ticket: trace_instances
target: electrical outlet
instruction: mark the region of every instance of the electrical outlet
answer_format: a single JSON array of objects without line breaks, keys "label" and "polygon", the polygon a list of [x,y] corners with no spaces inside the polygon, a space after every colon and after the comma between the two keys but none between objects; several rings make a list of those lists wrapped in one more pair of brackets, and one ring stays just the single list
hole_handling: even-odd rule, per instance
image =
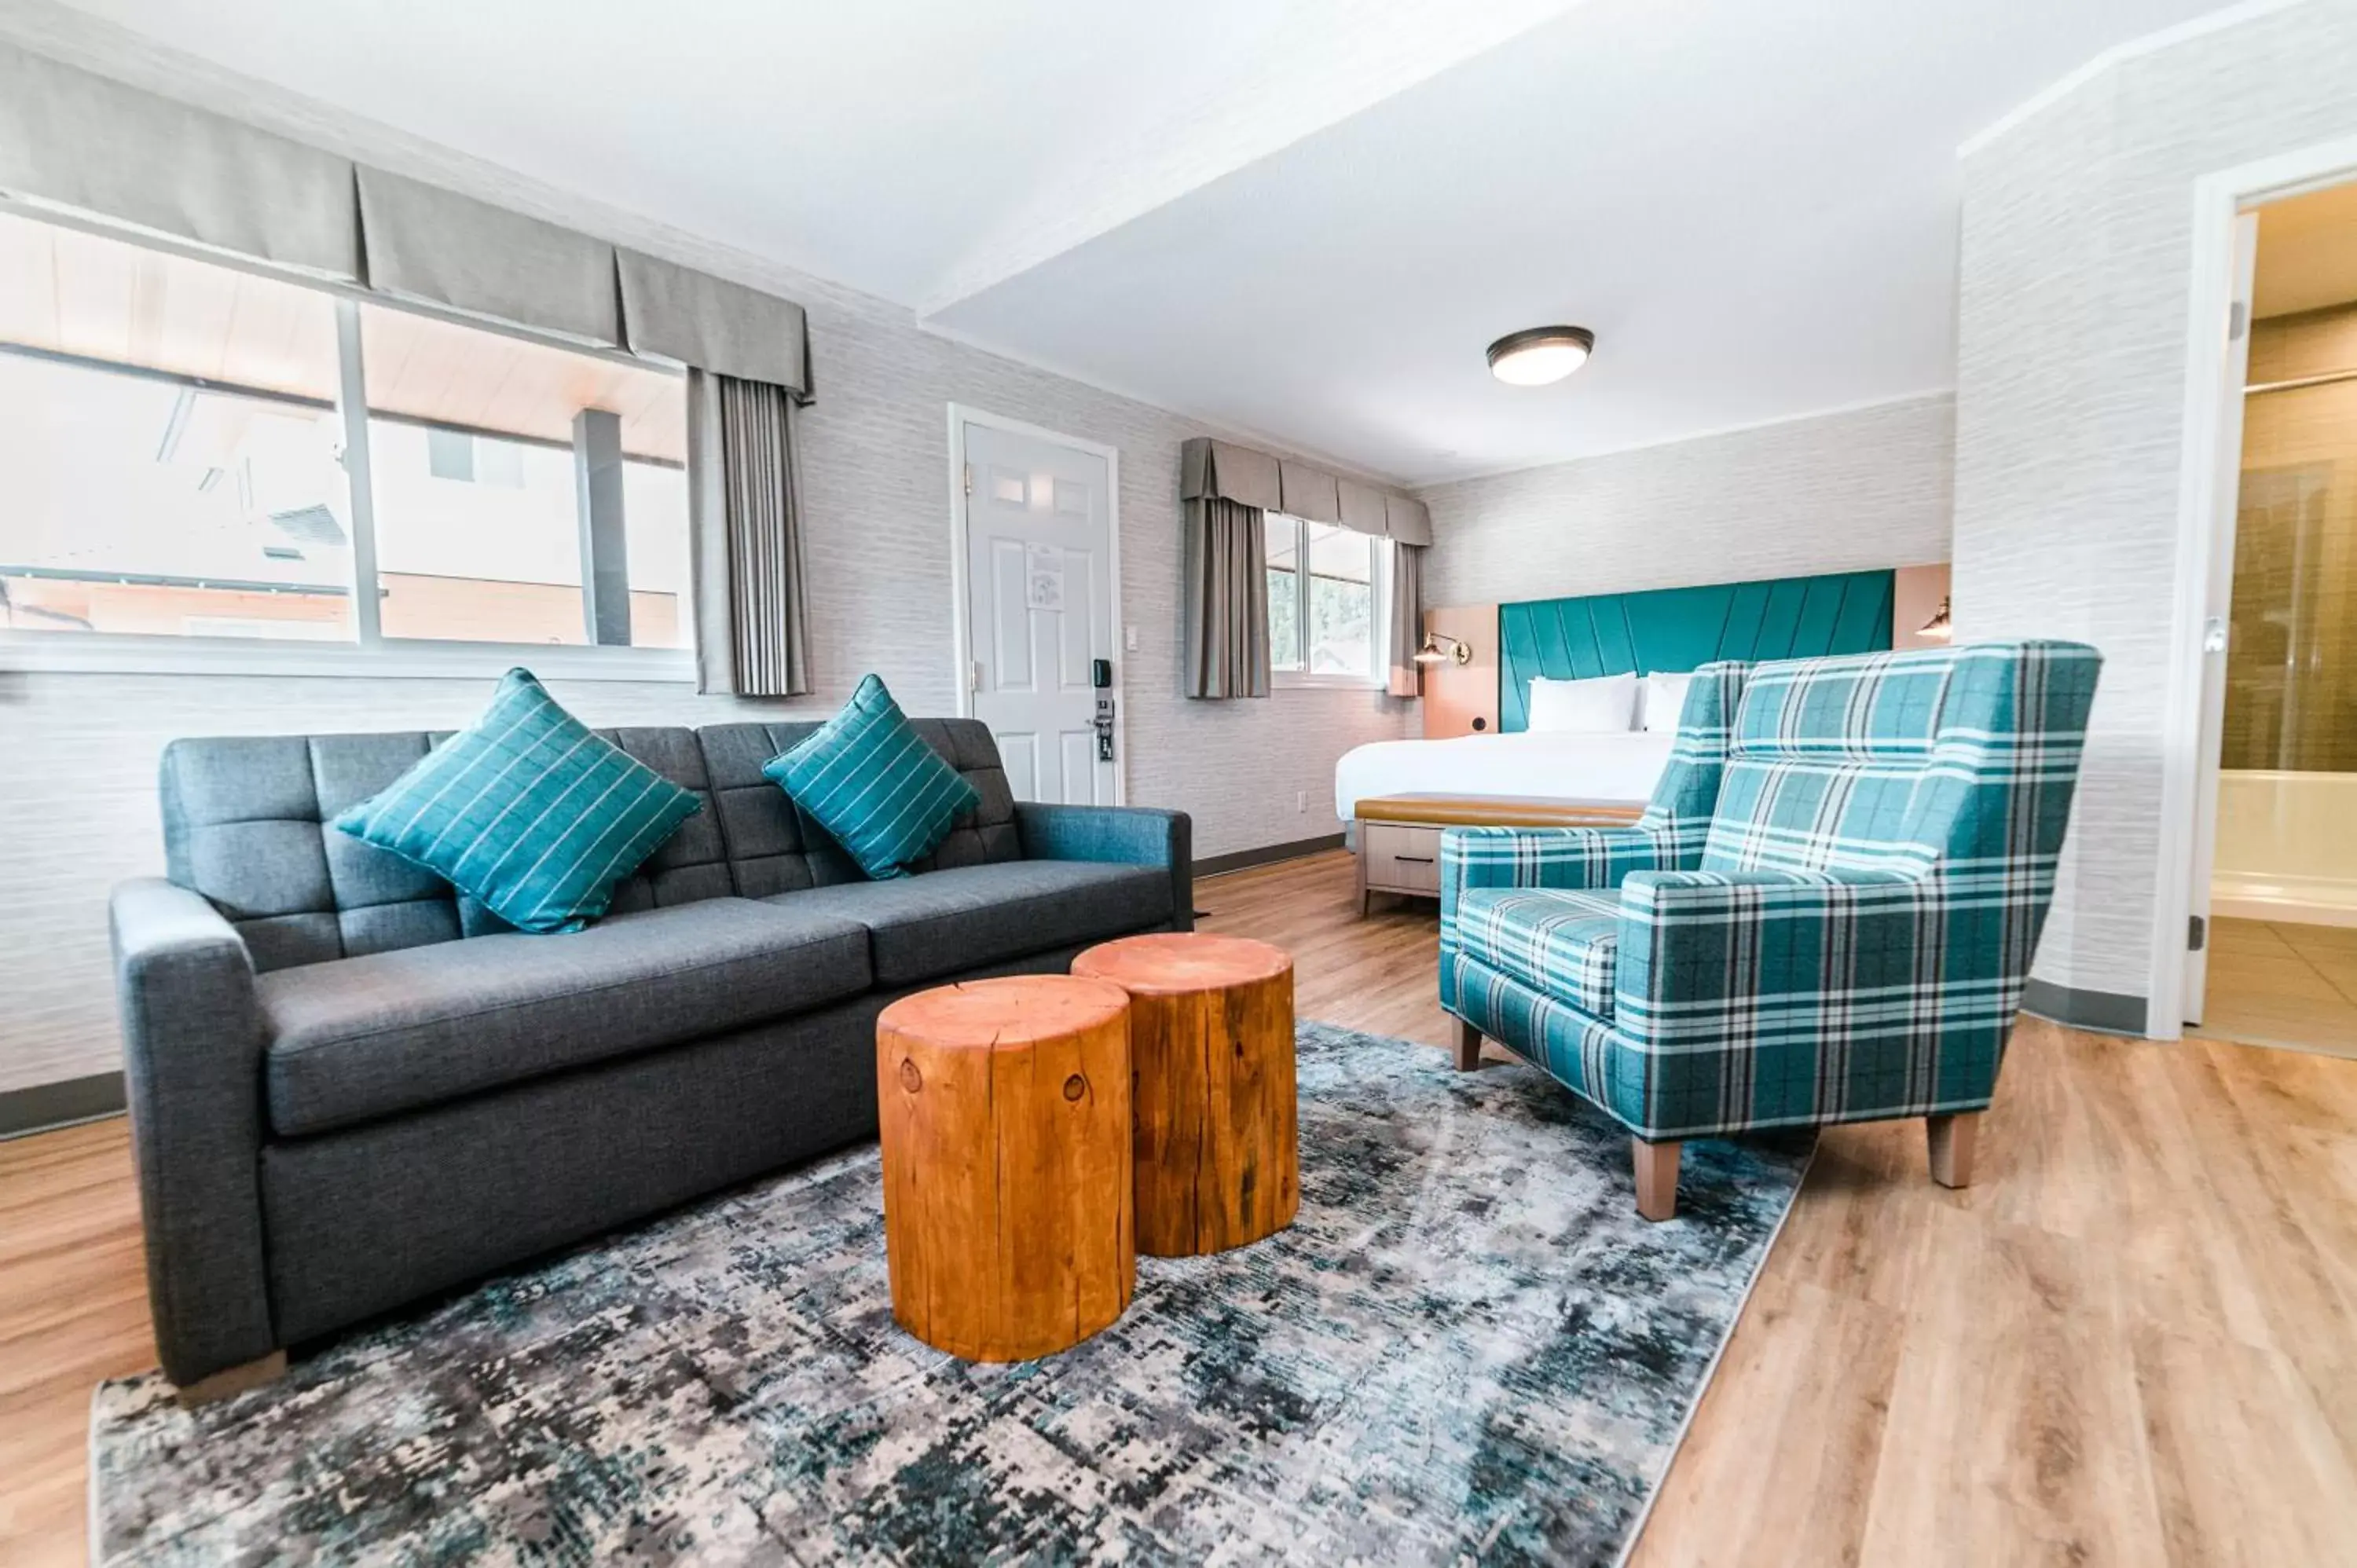
[{"label": "electrical outlet", "polygon": [[1297,798],[1296,804],[1297,813],[1306,813],[1306,791],[1297,791]]}]

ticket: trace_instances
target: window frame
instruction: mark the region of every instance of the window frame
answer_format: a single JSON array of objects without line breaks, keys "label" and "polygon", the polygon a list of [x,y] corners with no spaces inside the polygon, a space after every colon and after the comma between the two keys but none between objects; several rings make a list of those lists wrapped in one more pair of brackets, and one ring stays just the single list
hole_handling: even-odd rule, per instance
[{"label": "window frame", "polygon": [[[351,517],[352,639],[337,641],[129,633],[61,634],[0,628],[0,669],[35,672],[288,676],[376,679],[493,679],[522,663],[546,680],[694,683],[697,671],[696,646],[674,649],[526,642],[464,641],[382,636],[379,621],[376,520],[360,311],[362,305],[413,314],[573,353],[682,378],[683,399],[686,367],[661,356],[644,355],[359,286],[39,202],[0,196],[0,212],[287,284],[324,296],[335,312],[339,355],[338,417]],[[692,618],[694,593],[682,596]]]},{"label": "window frame", "polygon": [[1386,541],[1333,523],[1318,525],[1353,534],[1368,542],[1370,560],[1370,669],[1363,674],[1317,672],[1307,669],[1309,643],[1309,573],[1308,532],[1314,521],[1268,509],[1264,516],[1263,582],[1274,569],[1269,564],[1269,531],[1278,521],[1296,529],[1295,618],[1299,668],[1277,668],[1272,631],[1271,689],[1360,691],[1388,689],[1383,664],[1383,637],[1388,622],[1391,577],[1389,553],[1377,547]]}]

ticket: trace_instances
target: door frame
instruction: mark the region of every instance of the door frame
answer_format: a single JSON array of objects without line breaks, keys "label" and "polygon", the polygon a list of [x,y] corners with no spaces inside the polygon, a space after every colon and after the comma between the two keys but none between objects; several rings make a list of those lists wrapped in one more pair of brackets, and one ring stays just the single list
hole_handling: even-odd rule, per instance
[{"label": "door frame", "polygon": [[1114,703],[1114,805],[1125,805],[1128,751],[1126,736],[1125,652],[1121,553],[1119,448],[951,401],[947,405],[952,589],[953,685],[958,717],[974,717],[970,645],[968,498],[963,481],[967,460],[963,430],[970,424],[1047,442],[1102,457],[1106,465],[1109,541],[1111,695]]},{"label": "door frame", "polygon": [[2237,221],[2245,212],[2271,201],[2357,180],[2357,137],[2342,137],[2202,177],[2193,187],[2184,416],[2181,434],[2175,580],[2161,742],[2159,847],[2146,1033],[2158,1040],[2180,1037],[2189,1002],[2189,922],[2198,890],[2207,889],[2214,866],[2201,863],[2204,845],[2214,845],[2216,787],[2222,761],[2222,727],[2205,702],[2205,625],[2222,541],[2231,540],[2237,515],[2225,455],[2240,451],[2244,400],[2224,395],[2228,321],[2234,289]]}]

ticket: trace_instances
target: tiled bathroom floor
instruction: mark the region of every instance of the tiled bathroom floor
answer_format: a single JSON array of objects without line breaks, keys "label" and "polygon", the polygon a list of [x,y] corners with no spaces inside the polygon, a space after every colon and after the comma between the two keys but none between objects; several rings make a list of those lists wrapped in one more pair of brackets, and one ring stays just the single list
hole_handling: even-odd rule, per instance
[{"label": "tiled bathroom floor", "polygon": [[2307,1050],[2357,1059],[2357,929],[2221,918],[2212,921],[2205,1016],[2196,1034],[2213,1038]]}]

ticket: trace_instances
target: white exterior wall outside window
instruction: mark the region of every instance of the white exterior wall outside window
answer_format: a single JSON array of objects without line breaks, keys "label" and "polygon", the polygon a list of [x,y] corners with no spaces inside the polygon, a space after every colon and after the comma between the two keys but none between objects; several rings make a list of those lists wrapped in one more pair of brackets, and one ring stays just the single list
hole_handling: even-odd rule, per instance
[{"label": "white exterior wall outside window", "polygon": [[[411,311],[15,212],[0,210],[0,646],[30,667],[175,671],[229,668],[295,673],[490,673],[520,660],[574,677],[686,678],[692,675],[683,378],[659,367]],[[628,646],[588,646],[573,420],[586,409],[618,420],[622,453],[622,539],[630,609]],[[352,386],[365,388],[365,417],[344,407]]]}]

